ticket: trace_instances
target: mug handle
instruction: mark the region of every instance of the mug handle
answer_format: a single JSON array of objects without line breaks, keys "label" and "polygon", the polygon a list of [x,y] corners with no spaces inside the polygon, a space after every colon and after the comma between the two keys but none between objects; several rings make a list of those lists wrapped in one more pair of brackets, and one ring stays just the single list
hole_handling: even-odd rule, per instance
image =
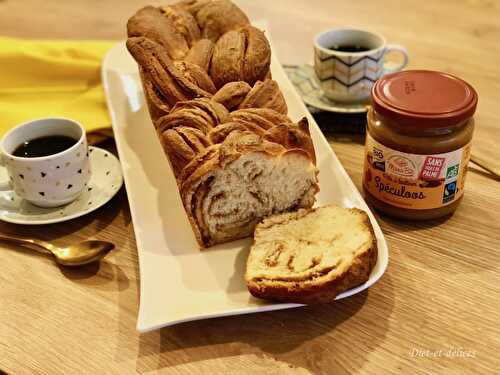
[{"label": "mug handle", "polygon": [[[12,190],[12,187],[10,181],[6,180],[8,181],[0,181],[0,191],[7,191]],[[3,156],[0,152],[0,168],[4,168],[5,164],[5,161]]]},{"label": "mug handle", "polygon": [[391,73],[396,72],[401,70],[407,65],[409,57],[408,52],[405,47],[402,46],[397,44],[387,44],[384,56],[389,53],[395,51],[400,53],[403,57],[403,62],[399,64],[395,63],[384,63],[383,70],[383,74]]}]

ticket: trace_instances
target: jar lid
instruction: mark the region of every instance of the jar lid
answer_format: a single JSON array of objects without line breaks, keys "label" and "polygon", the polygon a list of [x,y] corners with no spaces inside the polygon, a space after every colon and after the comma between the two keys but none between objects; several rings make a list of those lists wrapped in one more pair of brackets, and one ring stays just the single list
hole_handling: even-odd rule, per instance
[{"label": "jar lid", "polygon": [[376,112],[403,125],[418,126],[428,128],[441,128],[455,125],[473,116],[476,108],[478,99],[476,91],[466,82],[450,74],[435,71],[423,70],[408,70],[385,75],[376,82],[372,89],[372,104]]}]

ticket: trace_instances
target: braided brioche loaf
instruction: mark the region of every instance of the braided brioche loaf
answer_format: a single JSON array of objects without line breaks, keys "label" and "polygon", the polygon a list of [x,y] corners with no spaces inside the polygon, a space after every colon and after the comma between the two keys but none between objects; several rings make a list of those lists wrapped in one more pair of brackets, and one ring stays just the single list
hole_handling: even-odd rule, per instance
[{"label": "braided brioche loaf", "polygon": [[183,203],[201,248],[251,235],[257,223],[265,216],[313,205],[318,190],[314,148],[305,117],[295,124],[288,118],[286,102],[276,82],[272,80],[269,68],[271,55],[269,44],[263,32],[251,26],[245,14],[229,0],[187,0],[157,8],[149,6],[138,11],[127,23],[128,33],[127,48],[138,64],[148,108],[159,138],[175,175]]}]

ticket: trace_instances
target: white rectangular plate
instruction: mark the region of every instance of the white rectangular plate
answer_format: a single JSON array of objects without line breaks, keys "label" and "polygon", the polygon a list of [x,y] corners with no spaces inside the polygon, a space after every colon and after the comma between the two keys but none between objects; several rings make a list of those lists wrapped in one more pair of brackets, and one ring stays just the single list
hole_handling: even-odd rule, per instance
[{"label": "white rectangular plate", "polygon": [[[137,243],[140,269],[140,304],[137,329],[143,332],[186,321],[216,317],[283,309],[300,306],[296,304],[272,303],[254,298],[248,293],[244,280],[245,265],[251,239],[241,240],[213,247],[203,252],[199,250],[180,199],[175,180],[150,120],[142,90],[135,61],[129,55],[124,43],[118,43],[107,55],[103,64],[103,81],[117,146],[122,166]],[[358,207],[368,212],[374,228],[378,243],[378,261],[369,279],[365,284],[340,294],[337,299],[344,298],[360,292],[376,282],[385,271],[388,261],[388,248],[380,227],[290,82],[278,61],[274,57],[271,65],[272,75],[282,90],[289,108],[289,116],[295,121],[304,116],[308,118],[317,156],[317,165],[319,169],[320,192],[317,197],[317,205],[333,203],[346,207]]]}]

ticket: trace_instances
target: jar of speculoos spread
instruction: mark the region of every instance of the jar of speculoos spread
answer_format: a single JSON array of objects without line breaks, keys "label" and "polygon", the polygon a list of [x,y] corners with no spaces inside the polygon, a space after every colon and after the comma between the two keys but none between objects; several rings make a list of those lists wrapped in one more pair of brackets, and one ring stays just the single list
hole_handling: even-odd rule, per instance
[{"label": "jar of speculoos spread", "polygon": [[410,70],[386,75],[377,81],[372,89],[372,108],[368,111],[364,166],[363,187],[367,201],[375,208],[391,216],[411,220],[428,220],[448,215],[456,209],[463,197],[465,177],[470,156],[471,141],[474,127],[473,115],[477,105],[477,93],[468,83],[454,76],[440,72],[423,70]]}]

